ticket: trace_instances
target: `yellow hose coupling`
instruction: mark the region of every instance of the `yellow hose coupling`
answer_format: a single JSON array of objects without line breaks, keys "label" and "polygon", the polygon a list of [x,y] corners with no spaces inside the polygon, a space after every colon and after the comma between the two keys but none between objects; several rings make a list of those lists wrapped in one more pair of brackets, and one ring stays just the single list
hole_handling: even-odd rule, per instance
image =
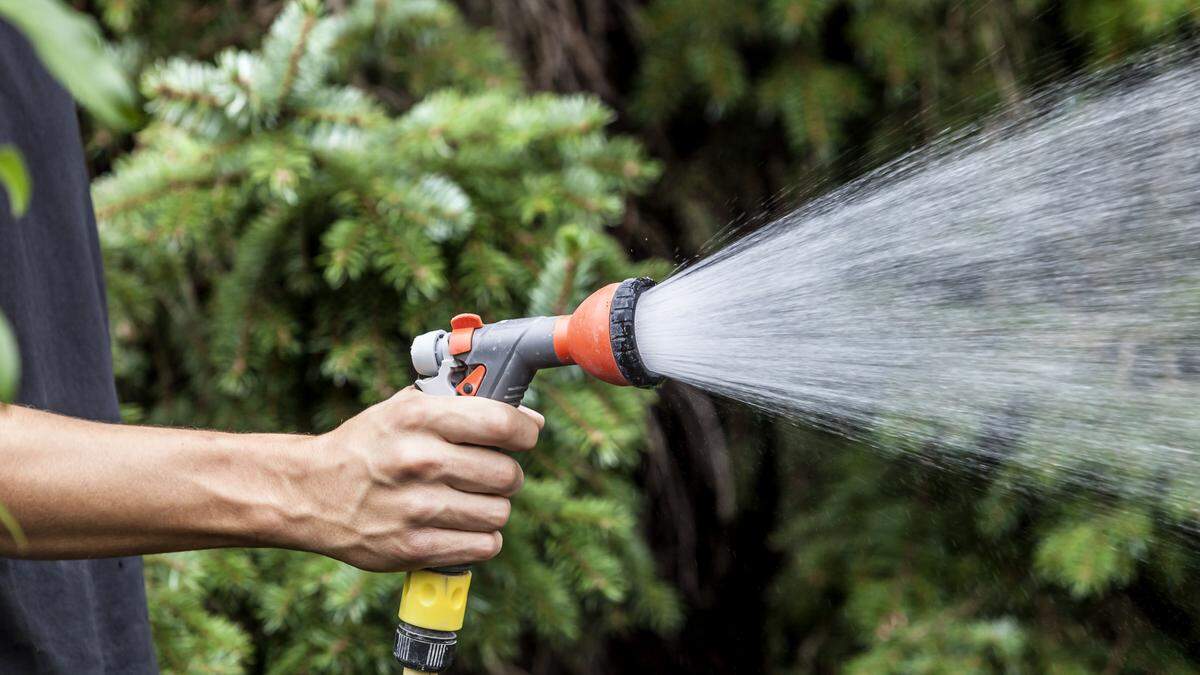
[{"label": "yellow hose coupling", "polygon": [[471,576],[467,566],[457,566],[411,572],[407,575],[402,591],[395,645],[393,652],[397,660],[405,669],[405,673],[441,673],[450,667],[454,660],[457,643],[457,631],[463,627]]},{"label": "yellow hose coupling", "polygon": [[398,615],[400,620],[413,626],[440,631],[457,631],[463,626],[471,577],[471,572],[467,571],[459,574],[445,574],[429,570],[421,570],[408,573],[403,588]]}]

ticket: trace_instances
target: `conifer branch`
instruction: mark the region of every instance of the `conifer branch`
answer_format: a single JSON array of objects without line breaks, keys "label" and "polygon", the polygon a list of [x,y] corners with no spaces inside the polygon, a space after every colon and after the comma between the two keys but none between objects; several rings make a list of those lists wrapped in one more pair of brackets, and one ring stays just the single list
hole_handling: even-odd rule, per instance
[{"label": "conifer branch", "polygon": [[191,179],[182,178],[170,180],[148,191],[136,194],[120,200],[104,204],[96,209],[97,219],[103,221],[110,220],[124,213],[152,204],[166,196],[190,190],[216,187],[226,183],[233,183],[245,177],[246,172],[241,170],[215,176],[208,176]]},{"label": "conifer branch", "polygon": [[[96,185],[96,204],[109,257],[116,360],[123,392],[153,420],[231,428],[320,430],[340,421],[359,403],[381,399],[399,382],[411,335],[442,324],[457,309],[477,306],[497,318],[564,306],[605,275],[632,276],[634,270],[601,223],[635,186],[615,157],[642,163],[627,141],[613,142],[601,132],[612,113],[593,98],[522,94],[517,87],[450,86],[426,97],[420,88],[445,76],[444,65],[420,59],[431,43],[469,64],[453,71],[512,82],[513,65],[442,0],[353,0],[344,14],[321,16],[312,0],[287,3],[260,49],[223,52],[214,65],[176,60],[152,69],[141,80],[155,118],[133,154]],[[466,662],[506,644],[519,645],[521,633],[579,640],[588,622],[603,627],[626,615],[629,594],[661,595],[634,526],[630,465],[614,461],[614,442],[639,436],[642,395],[622,390],[598,403],[588,385],[536,382],[531,392],[569,422],[549,430],[529,469],[536,508],[554,521],[513,523],[505,545],[522,563],[502,558],[480,569],[472,601],[496,609],[496,631],[467,646]],[[187,564],[148,566],[148,582],[158,635],[212,635],[212,643],[184,648],[168,637],[162,655],[164,671],[220,662],[235,671],[260,657],[248,644],[252,633],[272,655],[268,671],[287,672],[308,665],[326,672],[374,672],[389,662],[400,577],[361,574],[328,560],[274,551],[234,551],[187,558]],[[373,95],[343,82],[380,40],[398,53],[415,55],[388,85],[418,103],[394,115]],[[544,603],[529,609],[509,580],[532,583],[537,578]],[[642,625],[669,624],[665,604],[657,601]],[[213,580],[253,576],[253,594]],[[526,219],[520,210],[527,199],[549,204]],[[561,242],[545,265],[531,253]],[[535,298],[511,291],[533,285]]]},{"label": "conifer branch", "polygon": [[280,99],[285,100],[291,95],[293,86],[298,72],[300,60],[307,48],[310,33],[317,20],[313,14],[305,13],[296,42],[288,56],[287,64],[283,76]]}]

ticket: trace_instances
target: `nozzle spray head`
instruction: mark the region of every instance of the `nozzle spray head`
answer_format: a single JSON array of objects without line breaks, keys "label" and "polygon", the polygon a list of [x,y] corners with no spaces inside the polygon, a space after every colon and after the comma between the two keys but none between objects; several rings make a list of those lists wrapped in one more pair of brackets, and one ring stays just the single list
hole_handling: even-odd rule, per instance
[{"label": "nozzle spray head", "polygon": [[595,377],[613,384],[646,387],[657,385],[663,378],[647,370],[640,356],[636,342],[634,318],[639,297],[656,283],[647,276],[610,284],[596,291],[581,303],[574,313],[559,320],[566,324],[562,328],[556,327],[555,349]]},{"label": "nozzle spray head", "polygon": [[661,381],[660,377],[646,370],[637,349],[634,319],[639,296],[655,284],[651,279],[642,277],[607,285],[589,296],[571,315],[515,319],[486,324],[475,314],[460,314],[451,320],[451,331],[437,330],[418,336],[412,343],[411,356],[414,367],[425,379],[417,380],[418,387],[430,394],[485,396],[518,405],[535,372],[540,369],[575,364],[597,378],[616,385],[652,386]]}]

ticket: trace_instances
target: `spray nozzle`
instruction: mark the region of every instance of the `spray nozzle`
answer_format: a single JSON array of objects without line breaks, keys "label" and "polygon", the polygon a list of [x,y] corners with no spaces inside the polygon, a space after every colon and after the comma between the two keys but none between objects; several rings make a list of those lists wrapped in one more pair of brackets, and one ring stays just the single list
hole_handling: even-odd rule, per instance
[{"label": "spray nozzle", "polygon": [[515,319],[486,324],[476,314],[460,314],[451,320],[451,331],[435,330],[418,336],[412,343],[411,356],[414,367],[425,379],[418,380],[418,387],[431,394],[485,396],[518,405],[536,370],[566,365],[577,365],[598,379],[617,385],[652,386],[661,381],[660,377],[646,370],[637,349],[634,320],[638,298],[655,283],[644,276],[610,284],[591,294],[571,315]]}]

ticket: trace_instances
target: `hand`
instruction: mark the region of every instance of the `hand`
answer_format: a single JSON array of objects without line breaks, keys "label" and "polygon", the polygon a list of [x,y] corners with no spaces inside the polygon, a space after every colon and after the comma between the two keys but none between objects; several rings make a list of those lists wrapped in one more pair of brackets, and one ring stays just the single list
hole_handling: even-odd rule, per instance
[{"label": "hand", "polygon": [[299,507],[288,511],[289,547],[319,552],[368,571],[396,571],[474,562],[494,557],[502,547],[500,530],[510,516],[509,498],[521,488],[525,476],[516,460],[496,450],[523,451],[533,448],[545,420],[539,413],[483,398],[430,396],[410,387],[357,415],[332,432],[313,438],[289,481],[288,497]]}]

